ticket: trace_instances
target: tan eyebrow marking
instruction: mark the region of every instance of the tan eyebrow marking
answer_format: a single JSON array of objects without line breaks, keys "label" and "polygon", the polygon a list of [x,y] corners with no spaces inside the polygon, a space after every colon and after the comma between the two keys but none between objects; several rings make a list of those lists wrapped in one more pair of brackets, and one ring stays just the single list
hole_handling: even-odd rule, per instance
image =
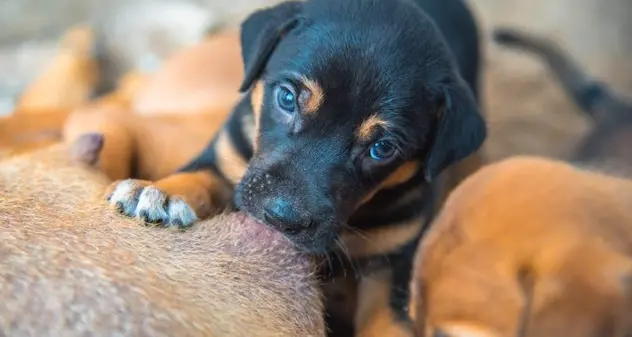
[{"label": "tan eyebrow marking", "polygon": [[365,119],[356,131],[356,136],[358,140],[362,141],[366,141],[370,140],[372,134],[375,129],[379,127],[385,128],[389,128],[389,123],[381,118],[375,114],[374,114]]},{"label": "tan eyebrow marking", "polygon": [[309,79],[305,77],[301,77],[300,81],[309,92],[307,97],[299,97],[299,99],[303,99],[306,101],[301,102],[302,108],[303,113],[308,114],[312,114],[316,113],[323,103],[325,97],[324,92],[321,86],[315,81]]}]

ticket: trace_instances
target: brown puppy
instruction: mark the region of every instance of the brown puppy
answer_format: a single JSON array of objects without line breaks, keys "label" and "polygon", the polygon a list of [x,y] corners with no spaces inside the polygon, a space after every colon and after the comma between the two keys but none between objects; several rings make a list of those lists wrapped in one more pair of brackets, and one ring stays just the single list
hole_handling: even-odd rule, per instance
[{"label": "brown puppy", "polygon": [[100,163],[105,174],[112,179],[122,179],[134,176],[149,180],[161,179],[175,171],[201,152],[224,122],[238,97],[238,87],[242,72],[238,35],[232,31],[214,33],[198,45],[183,50],[172,57],[155,73],[148,76],[133,72],[127,80],[129,91],[122,88],[91,105],[78,110],[69,117],[64,129],[64,139],[71,142],[85,132],[98,132],[105,135],[106,140]]},{"label": "brown puppy", "polygon": [[215,32],[198,44],[184,49],[170,57],[167,61],[152,78],[150,82],[139,92],[133,103],[133,110],[139,114],[177,113],[190,112],[196,113],[205,109],[231,109],[240,97],[238,90],[243,74],[243,68],[241,64],[241,47],[239,43],[239,32],[232,30]]},{"label": "brown puppy", "polygon": [[88,102],[91,94],[99,80],[99,63],[93,52],[95,41],[92,30],[88,27],[78,26],[70,29],[62,39],[59,53],[50,63],[42,74],[36,78],[33,82],[24,92],[17,103],[14,111],[10,116],[0,117],[0,158],[12,154],[16,154],[61,141],[61,130],[65,120],[72,110]]},{"label": "brown puppy", "polygon": [[56,147],[0,162],[0,298],[0,335],[7,336],[233,336],[325,336],[321,297],[309,260],[298,252],[281,236],[259,223],[239,214],[220,215],[185,233],[143,227],[114,215],[99,200],[108,181],[100,174],[76,164],[76,160],[91,163],[102,138],[87,135],[72,150],[73,158],[69,158],[66,148]]},{"label": "brown puppy", "polygon": [[482,168],[454,190],[417,252],[415,273],[412,289],[414,300],[411,307],[420,336],[484,337],[519,336],[545,337],[562,336],[574,337],[627,336],[632,332],[632,291],[630,282],[632,273],[632,181],[579,169],[565,163],[536,157],[516,157]]},{"label": "brown puppy", "polygon": [[582,164],[604,166],[624,172],[628,171],[632,166],[632,153],[629,149],[629,144],[632,144],[632,102],[629,98],[621,97],[614,93],[608,85],[593,78],[588,74],[560,47],[551,40],[540,36],[507,28],[500,28],[495,31],[495,39],[500,44],[527,51],[543,59],[563,88],[574,101],[595,123],[593,130],[580,141],[576,150],[571,156],[571,160]]},{"label": "brown puppy", "polygon": [[94,87],[99,79],[98,63],[94,56],[95,42],[94,33],[90,27],[78,26],[70,29],[62,39],[57,56],[47,67],[43,73],[27,88],[18,101],[16,107],[16,113],[23,114],[38,114],[39,111],[53,108],[63,110],[69,110],[88,101]]}]

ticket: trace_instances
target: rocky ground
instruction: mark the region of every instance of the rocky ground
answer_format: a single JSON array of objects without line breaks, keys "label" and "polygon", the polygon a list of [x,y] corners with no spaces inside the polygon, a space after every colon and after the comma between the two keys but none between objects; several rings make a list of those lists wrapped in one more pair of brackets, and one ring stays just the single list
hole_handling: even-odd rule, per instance
[{"label": "rocky ground", "polygon": [[[538,61],[529,56],[496,47],[489,39],[490,30],[499,25],[508,25],[532,30],[553,36],[590,72],[609,83],[618,91],[632,96],[632,62],[628,62],[632,54],[632,1],[626,0],[470,0],[480,22],[485,41],[485,97],[484,106],[491,130],[487,149],[494,159],[517,153],[534,153],[553,156],[563,155],[589,125]],[[21,89],[43,66],[55,49],[58,36],[70,25],[81,22],[97,22],[108,31],[110,41],[116,41],[119,48],[129,55],[134,55],[130,62],[164,57],[176,48],[195,41],[205,27],[220,24],[236,24],[253,9],[279,0],[107,0],[2,0],[0,4],[0,105],[0,113],[10,111],[11,100]]]}]

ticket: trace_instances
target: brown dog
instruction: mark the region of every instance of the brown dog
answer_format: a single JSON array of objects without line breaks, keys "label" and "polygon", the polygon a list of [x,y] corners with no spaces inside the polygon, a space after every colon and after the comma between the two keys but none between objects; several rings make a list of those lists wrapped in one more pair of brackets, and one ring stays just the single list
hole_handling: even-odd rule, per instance
[{"label": "brown dog", "polygon": [[532,157],[516,157],[482,168],[453,191],[417,253],[415,277],[412,285],[415,301],[410,304],[420,336],[482,337],[519,336],[545,337],[552,336],[584,337],[611,336],[629,336],[632,331],[632,291],[630,282],[632,273],[632,181],[580,169],[562,162]]},{"label": "brown dog", "polygon": [[69,158],[66,148],[56,147],[7,160],[0,164],[0,296],[0,336],[114,336],[324,336],[321,295],[309,260],[294,249],[287,240],[261,224],[240,214],[221,215],[185,233],[143,227],[112,214],[105,203],[99,202],[103,189],[110,181],[89,168],[78,165],[75,161],[93,162],[101,140],[97,135],[81,137],[73,149],[73,158]]},{"label": "brown dog", "polygon": [[95,103],[74,112],[69,118],[64,129],[64,137],[69,143],[85,132],[98,132],[104,134],[106,140],[100,167],[107,176],[113,179],[122,179],[134,176],[149,180],[156,180],[171,174],[201,151],[222,125],[239,96],[237,91],[241,74],[240,51],[238,36],[235,31],[215,32],[198,45],[183,50],[172,57],[155,73],[148,77],[131,73],[126,91],[124,86]]},{"label": "brown dog", "polygon": [[[61,51],[57,57],[23,94],[12,115],[0,119],[0,156],[28,151],[58,142],[62,139],[62,128],[68,117],[75,110],[79,109],[68,124],[67,137],[70,143],[76,138],[75,130],[79,133],[102,129],[103,119],[110,125],[125,124],[127,129],[108,135],[109,143],[120,143],[119,139],[147,130],[145,116],[132,122],[127,116],[135,114],[146,116],[160,114],[159,120],[164,120],[171,125],[179,123],[179,118],[173,115],[203,113],[221,116],[210,118],[223,120],[238,98],[238,87],[242,74],[238,36],[234,31],[214,32],[199,44],[175,53],[154,75],[133,70],[120,79],[115,91],[90,101],[90,95],[100,84],[100,70],[107,66],[107,56],[94,53],[98,43],[89,28],[79,27],[69,31],[63,39]],[[138,145],[138,152],[152,154],[151,146],[157,137],[148,137],[150,149],[144,150],[145,143]],[[180,163],[176,158],[174,166],[160,177],[175,170]],[[186,162],[203,148],[194,148],[195,153],[188,155]],[[206,143],[212,135],[208,135],[198,142]],[[154,134],[162,134],[162,127],[157,127]],[[153,167],[153,162],[144,163],[140,166]],[[105,118],[111,111],[119,112]],[[157,177],[153,171],[148,177]],[[64,80],[60,82],[53,81],[59,78]],[[133,166],[126,161],[125,166]],[[188,125],[197,123],[183,122]],[[181,132],[188,133],[186,128]]]},{"label": "brown dog", "polygon": [[0,157],[32,150],[44,146],[59,142],[62,134],[61,129],[67,117],[72,110],[87,103],[93,90],[99,82],[99,64],[93,52],[95,41],[92,30],[88,27],[78,26],[70,29],[62,39],[59,48],[59,52],[46,68],[21,95],[12,114],[5,117],[0,117]]}]

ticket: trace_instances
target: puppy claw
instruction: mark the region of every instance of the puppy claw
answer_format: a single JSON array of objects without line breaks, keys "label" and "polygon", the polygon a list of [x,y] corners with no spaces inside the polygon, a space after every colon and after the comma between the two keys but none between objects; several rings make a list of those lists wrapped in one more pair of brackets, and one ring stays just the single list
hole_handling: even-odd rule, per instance
[{"label": "puppy claw", "polygon": [[118,212],[128,217],[137,218],[147,225],[160,225],[166,227],[188,228],[198,220],[196,213],[182,198],[176,196],[170,197],[164,192],[146,182],[131,179],[127,179],[113,184],[112,193],[106,197],[109,203],[115,207]]},{"label": "puppy claw", "polygon": [[109,197],[108,200],[110,204],[114,205],[117,210],[122,214],[131,217],[133,217],[138,204],[140,194],[142,190],[142,185],[131,179],[127,179],[118,183]]},{"label": "puppy claw", "polygon": [[167,201],[167,195],[153,186],[147,186],[142,191],[139,197],[139,200],[136,209],[136,214],[139,219],[145,222],[153,224],[158,224],[165,223],[168,219],[169,216],[165,208]]},{"label": "puppy claw", "polygon": [[173,197],[169,199],[168,208],[168,212],[170,221],[169,225],[182,228],[189,227],[198,220],[195,212],[182,198],[178,197]]}]

